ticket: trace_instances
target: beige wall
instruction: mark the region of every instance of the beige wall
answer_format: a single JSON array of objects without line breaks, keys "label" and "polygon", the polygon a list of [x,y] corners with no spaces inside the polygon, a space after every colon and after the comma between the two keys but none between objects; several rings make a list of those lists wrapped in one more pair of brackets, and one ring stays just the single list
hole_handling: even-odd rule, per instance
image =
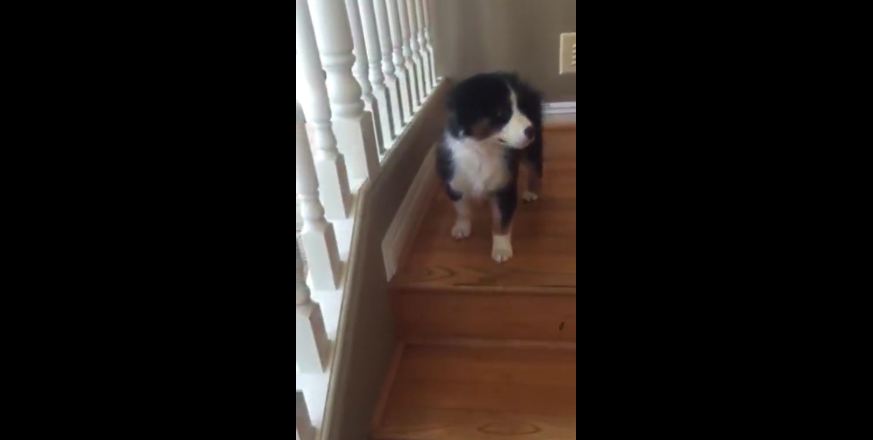
[{"label": "beige wall", "polygon": [[576,75],[558,75],[559,33],[576,31],[576,0],[430,0],[433,11],[435,40],[434,49],[436,53],[438,74],[455,78],[461,78],[477,73],[496,70],[515,71],[545,93],[547,101],[576,101]]}]

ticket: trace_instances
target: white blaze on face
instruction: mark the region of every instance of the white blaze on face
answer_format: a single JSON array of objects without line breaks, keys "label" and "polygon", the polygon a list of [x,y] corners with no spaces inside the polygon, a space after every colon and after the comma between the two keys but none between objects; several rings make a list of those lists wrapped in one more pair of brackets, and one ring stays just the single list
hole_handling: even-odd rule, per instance
[{"label": "white blaze on face", "polygon": [[524,132],[528,127],[532,126],[532,122],[522,113],[518,107],[517,98],[514,91],[510,88],[510,96],[512,107],[512,115],[508,123],[502,129],[499,134],[499,137],[504,140],[509,147],[521,149],[527,147],[530,143],[532,139],[528,139]]}]

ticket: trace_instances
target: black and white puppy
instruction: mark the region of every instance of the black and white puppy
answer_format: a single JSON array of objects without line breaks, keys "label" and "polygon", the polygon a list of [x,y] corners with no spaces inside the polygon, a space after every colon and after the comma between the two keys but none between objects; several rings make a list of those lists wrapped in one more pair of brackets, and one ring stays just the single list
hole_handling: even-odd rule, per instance
[{"label": "black and white puppy", "polygon": [[537,200],[543,171],[542,116],[542,99],[539,93],[512,73],[489,73],[476,75],[458,84],[450,94],[448,100],[448,123],[437,153],[437,169],[449,197],[454,203],[457,213],[457,218],[451,232],[455,239],[467,238],[471,232],[472,201],[485,198],[490,202],[492,217],[492,258],[498,262],[504,262],[513,256],[511,237],[512,222],[518,199],[517,183],[520,165],[529,167],[529,181],[521,199],[527,201]]}]

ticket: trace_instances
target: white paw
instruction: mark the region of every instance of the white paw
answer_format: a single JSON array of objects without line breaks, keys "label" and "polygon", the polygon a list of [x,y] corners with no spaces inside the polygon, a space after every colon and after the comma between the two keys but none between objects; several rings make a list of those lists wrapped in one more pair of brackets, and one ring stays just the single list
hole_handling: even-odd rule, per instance
[{"label": "white paw", "polygon": [[530,191],[525,191],[522,195],[522,200],[525,202],[531,202],[537,200],[538,200],[539,196],[535,193]]},{"label": "white paw", "polygon": [[510,259],[513,255],[513,251],[509,235],[504,236],[494,235],[493,238],[492,253],[492,257],[496,262],[501,263]]},{"label": "white paw", "polygon": [[468,219],[458,219],[455,223],[452,229],[452,237],[456,239],[461,239],[469,237],[471,232],[471,221]]}]

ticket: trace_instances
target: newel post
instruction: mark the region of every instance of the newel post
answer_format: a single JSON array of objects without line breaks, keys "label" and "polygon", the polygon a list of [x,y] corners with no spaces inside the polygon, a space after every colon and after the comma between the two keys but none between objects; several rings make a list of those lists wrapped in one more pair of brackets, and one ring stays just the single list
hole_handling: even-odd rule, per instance
[{"label": "newel post", "polygon": [[305,398],[302,392],[298,390],[296,394],[295,410],[296,414],[296,440],[315,440],[315,430],[312,424]]},{"label": "newel post", "polygon": [[326,81],[332,114],[332,122],[339,146],[348,161],[350,177],[361,180],[374,177],[378,171],[380,164],[372,114],[364,111],[361,88],[352,73],[352,66],[354,62],[353,45],[349,21],[344,0],[310,0],[311,17],[322,63],[327,75]]},{"label": "newel post", "polygon": [[[391,84],[388,77],[383,72],[382,50],[377,25],[377,17],[372,0],[357,0],[363,28],[364,41],[366,46],[369,65],[369,77],[373,90],[373,94],[379,106],[379,121],[383,138],[382,154],[388,149],[396,137],[391,113],[399,111],[398,104],[392,104],[390,93]],[[389,60],[388,65],[394,68]]]},{"label": "newel post", "polygon": [[434,49],[432,45],[432,25],[430,4],[429,0],[423,0],[423,9],[425,37],[426,46],[431,70],[432,87],[436,86],[438,79],[437,73],[436,73]]},{"label": "newel post", "polygon": [[423,82],[425,91],[425,96],[429,94],[432,89],[435,82],[432,77],[431,62],[428,56],[427,42],[425,37],[426,33],[426,28],[424,18],[423,0],[414,0],[417,26],[417,35],[419,51],[419,56],[422,63],[422,69],[424,76]]},{"label": "newel post", "polygon": [[410,89],[412,108],[413,113],[417,112],[420,107],[421,103],[419,96],[416,71],[413,59],[413,51],[411,47],[411,41],[412,41],[409,23],[409,14],[407,8],[407,0],[396,0],[401,32],[402,54],[405,65],[408,73]]},{"label": "newel post", "polygon": [[351,207],[351,195],[344,156],[337,150],[337,142],[331,123],[331,112],[315,38],[311,23],[309,10],[306,0],[296,0],[296,77],[297,89],[306,92],[301,94],[307,99],[300,99],[312,129],[312,142],[315,147],[315,163],[323,204],[328,218],[339,220],[347,218]]},{"label": "newel post", "polygon": [[411,121],[414,112],[410,85],[411,79],[410,73],[406,67],[405,60],[403,53],[403,40],[398,8],[397,4],[397,0],[378,0],[384,1],[387,9],[389,27],[393,50],[392,57],[399,85],[402,108],[402,119],[405,124]]},{"label": "newel post", "polygon": [[303,222],[301,241],[311,267],[313,285],[317,289],[336,289],[339,285],[339,278],[341,273],[337,242],[332,224],[325,219],[325,212],[319,198],[319,187],[313,158],[305,127],[305,118],[299,103],[297,101],[296,118],[296,187],[297,197],[300,203],[301,215]]},{"label": "newel post", "polygon": [[305,282],[305,277],[302,259],[299,248],[295,244],[296,258],[296,293],[295,297],[296,311],[296,363],[302,373],[320,373],[324,371],[329,353],[329,343],[323,318],[319,305],[311,300],[311,293]]},{"label": "newel post", "polygon": [[405,123],[403,114],[401,86],[399,78],[396,74],[394,64],[392,60],[392,42],[390,32],[390,22],[387,11],[385,0],[359,0],[374,7],[375,17],[382,57],[381,59],[386,88],[388,89],[391,111],[391,116],[393,133],[395,138],[400,135],[404,127]]},{"label": "newel post", "polygon": [[377,144],[380,154],[384,151],[384,136],[380,122],[383,110],[374,94],[375,83],[371,85],[369,59],[370,48],[377,49],[367,44],[364,35],[363,23],[359,8],[359,0],[345,0],[346,6],[354,48],[353,52],[355,59],[352,71],[360,86],[365,110],[371,113],[375,128],[374,132],[376,136]]}]

